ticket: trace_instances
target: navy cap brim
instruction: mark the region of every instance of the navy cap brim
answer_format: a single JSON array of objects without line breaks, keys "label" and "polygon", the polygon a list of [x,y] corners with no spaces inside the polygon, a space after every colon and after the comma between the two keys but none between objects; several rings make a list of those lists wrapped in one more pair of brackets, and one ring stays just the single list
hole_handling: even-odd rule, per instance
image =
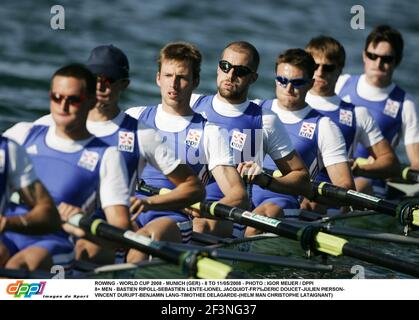
[{"label": "navy cap brim", "polygon": [[115,80],[117,80],[130,77],[128,71],[121,68],[119,68],[114,65],[102,65],[104,64],[98,65],[99,64],[95,65],[87,65],[87,67],[94,75],[98,76],[102,75],[108,78]]}]

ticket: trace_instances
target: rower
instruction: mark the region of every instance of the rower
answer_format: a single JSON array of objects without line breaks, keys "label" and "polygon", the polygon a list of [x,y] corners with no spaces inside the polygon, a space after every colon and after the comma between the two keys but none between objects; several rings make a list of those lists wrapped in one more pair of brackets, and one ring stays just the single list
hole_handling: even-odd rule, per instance
[{"label": "rower", "polygon": [[[137,107],[126,111],[138,116],[139,120],[158,130],[164,138],[166,143],[175,149],[177,157],[181,162],[190,166],[200,178],[203,185],[207,183],[211,175],[217,181],[223,194],[220,202],[228,205],[246,207],[248,201],[244,185],[234,165],[229,149],[227,140],[222,134],[220,128],[209,122],[200,114],[193,111],[190,106],[190,100],[192,92],[199,85],[200,77],[201,54],[197,48],[188,43],[176,42],[165,45],[160,51],[158,62],[158,71],[156,77],[156,82],[160,89],[162,100],[157,106]],[[190,217],[179,211],[158,211],[154,210],[140,214],[136,221],[141,226],[145,225],[159,217],[176,221],[184,236],[182,242],[188,242],[192,234],[192,221]],[[168,179],[152,166],[146,165],[142,177],[146,184],[155,187],[173,189],[173,180]],[[225,221],[217,221],[212,230],[204,230],[219,236],[226,236],[231,235],[232,225]],[[129,253],[129,262],[138,261],[133,254]]]},{"label": "rower", "polygon": [[[129,202],[128,181],[125,163],[115,147],[110,147],[87,131],[86,120],[88,113],[95,104],[95,94],[96,80],[92,73],[82,65],[70,64],[57,70],[51,79],[50,109],[54,124],[50,126],[37,125],[22,122],[17,124],[6,132],[7,136],[12,138],[26,149],[41,180],[52,197],[60,213],[62,220],[66,221],[70,215],[82,211],[91,214],[99,201],[110,224],[123,228],[129,228]],[[10,242],[21,251],[12,256],[6,266],[12,268],[27,268],[32,269],[50,267],[53,263],[69,267],[74,257],[74,246],[67,232],[61,231],[52,234],[41,236],[15,235]],[[19,215],[29,210],[24,203],[10,209],[9,215]],[[65,230],[81,235],[77,231],[65,224]]]},{"label": "rower", "polygon": [[[260,103],[262,108],[270,110],[275,113],[284,125],[297,151],[309,169],[310,175],[313,180],[319,179],[318,174],[324,169],[326,173],[326,178],[334,184],[346,188],[355,188],[349,166],[344,138],[340,130],[332,120],[312,108],[305,100],[307,92],[312,88],[315,63],[312,56],[308,53],[301,49],[289,49],[279,55],[276,61],[276,99],[265,100]],[[310,201],[305,197],[299,205],[299,199],[285,195],[280,195],[256,186],[253,195],[254,203],[260,208],[267,203],[289,209],[299,208],[326,212],[326,207],[321,207],[318,203]],[[270,157],[265,157],[263,168],[275,170],[275,165]]]},{"label": "rower", "polygon": [[[87,123],[87,130],[109,145],[114,146],[122,153],[127,167],[130,184],[130,194],[134,193],[137,176],[141,176],[141,172],[146,164],[150,164],[169,178],[177,186],[171,196],[156,196],[139,202],[135,197],[131,197],[131,210],[141,207],[144,212],[150,209],[180,209],[199,201],[204,191],[197,177],[190,168],[176,159],[172,151],[164,144],[157,131],[125,113],[119,106],[119,100],[123,92],[129,85],[129,65],[128,58],[122,50],[112,45],[103,45],[93,49],[87,61],[87,67],[97,77],[96,88],[96,105],[89,113]],[[178,238],[177,226],[170,221],[161,223],[157,221],[141,229],[142,235],[152,236],[157,240],[173,240]],[[100,248],[91,242],[84,239],[79,239],[76,248],[77,259],[91,260],[102,263],[111,262],[109,259],[103,260],[98,257],[98,252]],[[124,252],[117,252],[115,262],[120,262],[126,258]],[[50,116],[45,116],[35,123],[48,123]],[[99,211],[94,215],[103,218],[103,214]]]},{"label": "rower", "polygon": [[352,172],[354,176],[360,176],[383,179],[397,176],[400,169],[397,158],[388,142],[383,136],[375,121],[367,109],[367,108],[342,101],[334,92],[336,82],[344,66],[345,60],[345,51],[342,45],[336,40],[330,37],[320,36],[310,40],[306,47],[306,51],[311,53],[316,63],[316,70],[314,74],[314,85],[307,95],[306,100],[311,106],[324,115],[330,117],[339,127],[344,134],[346,145],[350,158],[352,157],[354,146],[357,146],[358,142],[364,146],[368,151],[370,157],[375,160],[371,163],[367,163],[363,164],[358,161],[353,161]]},{"label": "rower", "polygon": [[[13,239],[21,234],[28,234],[37,235],[46,234],[58,231],[61,225],[60,217],[48,192],[36,176],[33,166],[24,148],[12,141],[0,135],[0,266],[13,267],[16,256],[17,250],[26,249],[23,247],[17,248],[13,243]],[[18,216],[3,215],[7,206],[9,205],[9,198],[13,192],[17,192],[21,201],[25,203],[30,209],[23,214]],[[39,248],[30,248],[25,251],[31,255],[35,255],[41,251]],[[26,266],[30,269],[34,269],[38,266],[29,264]],[[10,260],[9,259],[14,255],[14,259]],[[9,264],[5,264],[9,260]]]},{"label": "rower", "polygon": [[[343,75],[338,79],[335,90],[342,99],[353,104],[366,107],[377,123],[384,137],[388,140],[392,147],[396,148],[400,138],[404,139],[407,156],[413,169],[419,169],[419,111],[412,97],[404,90],[393,82],[393,73],[400,63],[403,55],[403,38],[399,31],[387,25],[379,25],[367,37],[363,53],[364,75]],[[371,192],[372,181],[360,178],[356,180],[358,190]],[[369,155],[365,147],[358,145],[354,156],[365,158]],[[383,181],[373,180],[374,189],[385,193]]]},{"label": "rower", "polygon": [[[284,176],[268,181],[264,175],[256,175],[251,178],[253,183],[259,184],[263,187],[269,187],[284,193],[311,195],[308,172],[303,162],[295,151],[284,127],[273,112],[262,108],[247,99],[248,91],[250,87],[258,78],[259,53],[253,45],[244,41],[237,41],[226,46],[222,53],[217,70],[217,94],[206,96],[193,95],[192,102],[194,110],[203,114],[209,121],[213,122],[227,130],[229,139],[229,143],[236,164],[247,162],[238,168],[246,170],[254,164],[261,164],[265,155],[268,153]],[[211,181],[207,188],[207,200],[219,200],[222,196],[216,181]],[[271,216],[278,217],[283,214],[279,207],[265,207],[262,213]],[[244,227],[236,227],[238,237],[243,231]],[[194,224],[194,228],[198,230],[203,227]]]}]

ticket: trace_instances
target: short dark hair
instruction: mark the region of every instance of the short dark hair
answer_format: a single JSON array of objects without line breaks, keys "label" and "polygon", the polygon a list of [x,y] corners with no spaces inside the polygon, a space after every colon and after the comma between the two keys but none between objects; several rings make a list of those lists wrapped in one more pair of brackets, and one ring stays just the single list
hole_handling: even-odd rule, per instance
[{"label": "short dark hair", "polygon": [[85,81],[85,86],[86,84],[85,91],[86,95],[91,96],[96,96],[96,78],[89,69],[85,66],[81,64],[73,63],[75,64],[70,64],[62,67],[57,70],[53,75],[51,79],[51,86],[53,80],[56,76],[71,77]]},{"label": "short dark hair", "polygon": [[404,42],[401,33],[397,30],[388,25],[380,25],[375,27],[373,31],[369,34],[366,40],[365,47],[365,51],[367,51],[369,44],[372,43],[373,47],[377,46],[379,42],[388,42],[391,46],[395,53],[395,57],[396,65],[397,65],[402,61]]},{"label": "short dark hair", "polygon": [[285,51],[278,56],[276,61],[275,68],[275,72],[276,72],[278,65],[282,63],[287,63],[297,67],[301,69],[306,73],[307,77],[311,79],[313,77],[316,67],[315,62],[311,54],[300,48],[293,48]]},{"label": "short dark hair", "polygon": [[200,52],[193,44],[185,42],[173,42],[165,45],[160,51],[159,56],[157,60],[159,71],[161,70],[162,62],[164,60],[187,61],[191,62],[192,65],[193,79],[199,83],[201,66],[202,56]]},{"label": "short dark hair", "polygon": [[244,41],[237,41],[230,43],[223,49],[222,56],[224,55],[224,51],[227,49],[231,49],[238,52],[250,53],[251,57],[250,63],[253,70],[255,72],[257,71],[260,61],[260,56],[258,51],[255,46],[254,46],[248,42]]},{"label": "short dark hair", "polygon": [[320,54],[324,56],[329,60],[336,64],[339,68],[343,69],[345,63],[346,55],[344,47],[342,46],[340,42],[333,38],[328,36],[322,35],[311,39],[304,49],[312,55]]}]

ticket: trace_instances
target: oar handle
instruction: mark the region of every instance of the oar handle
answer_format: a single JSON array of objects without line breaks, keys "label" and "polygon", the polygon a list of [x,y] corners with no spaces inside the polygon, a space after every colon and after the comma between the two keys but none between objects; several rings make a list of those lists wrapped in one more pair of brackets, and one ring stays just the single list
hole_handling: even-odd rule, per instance
[{"label": "oar handle", "polygon": [[402,171],[401,175],[403,179],[410,182],[419,183],[419,171],[417,170],[412,169],[408,166],[402,170]]}]

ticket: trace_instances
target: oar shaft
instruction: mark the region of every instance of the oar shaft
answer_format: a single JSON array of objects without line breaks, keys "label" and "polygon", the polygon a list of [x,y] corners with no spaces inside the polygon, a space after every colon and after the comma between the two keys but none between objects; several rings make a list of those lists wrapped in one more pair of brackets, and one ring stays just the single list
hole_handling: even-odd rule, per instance
[{"label": "oar shaft", "polygon": [[342,250],[345,255],[368,262],[400,272],[406,274],[410,275],[417,278],[419,277],[419,265],[415,264],[408,261],[404,261],[392,256],[375,251],[373,252],[369,250],[362,248],[352,244],[348,243],[344,245]]},{"label": "oar shaft", "polygon": [[232,207],[215,202],[209,201],[203,201],[200,206],[201,212],[205,212],[215,217],[231,221],[258,229],[266,232],[270,232],[290,239],[299,240],[297,235],[299,228],[289,224],[283,223],[280,220],[267,217],[248,211],[243,210],[235,207]]},{"label": "oar shaft", "polygon": [[379,211],[396,217],[396,211],[397,205],[395,204],[380,198],[372,196],[352,190],[345,189],[325,182],[319,182],[313,181],[313,188],[316,194],[320,196],[329,197],[335,199],[341,200],[356,206],[360,206],[369,209]]},{"label": "oar shaft", "polygon": [[189,276],[195,276],[201,278],[228,278],[234,276],[231,267],[216,261],[201,256],[199,252],[180,251],[166,246],[162,242],[156,241],[129,230],[121,229],[111,225],[100,219],[92,220],[79,214],[71,217],[69,222],[74,225],[81,228],[94,235],[107,239],[152,255],[181,266],[183,272]]}]

